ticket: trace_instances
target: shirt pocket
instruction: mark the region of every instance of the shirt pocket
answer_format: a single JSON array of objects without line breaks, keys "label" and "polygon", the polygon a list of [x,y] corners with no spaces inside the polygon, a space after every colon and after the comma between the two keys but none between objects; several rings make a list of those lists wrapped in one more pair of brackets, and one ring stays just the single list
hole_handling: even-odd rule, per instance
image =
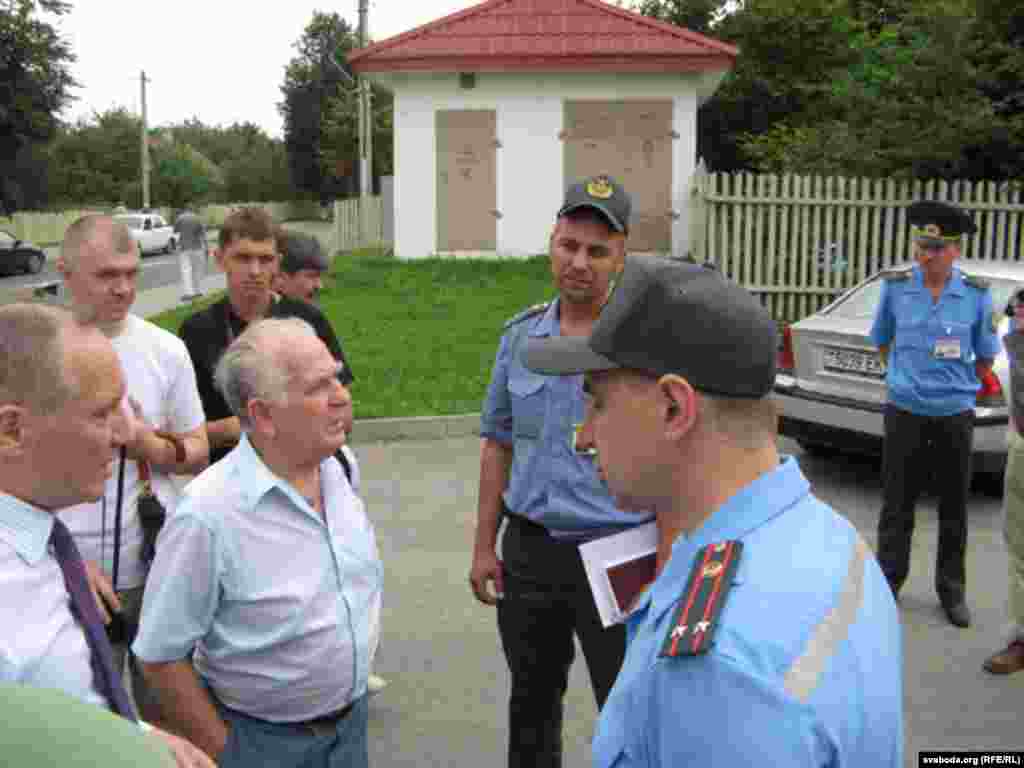
[{"label": "shirt pocket", "polygon": [[928,320],[928,311],[911,303],[906,303],[896,317],[896,332],[893,345],[897,349],[927,349],[929,345]]},{"label": "shirt pocket", "polygon": [[516,438],[527,438],[534,439],[540,436],[545,414],[545,402],[544,393],[546,378],[517,367],[510,369],[508,383],[513,421],[513,433]]}]

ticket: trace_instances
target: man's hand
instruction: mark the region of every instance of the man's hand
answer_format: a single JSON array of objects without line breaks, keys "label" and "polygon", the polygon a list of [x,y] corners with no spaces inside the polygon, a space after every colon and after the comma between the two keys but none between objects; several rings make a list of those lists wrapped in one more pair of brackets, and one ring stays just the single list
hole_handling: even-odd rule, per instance
[{"label": "man's hand", "polygon": [[216,764],[208,755],[188,741],[154,726],[150,732],[152,736],[160,741],[170,749],[178,768],[216,768]]},{"label": "man's hand", "polygon": [[88,583],[98,607],[104,624],[109,624],[111,620],[111,609],[115,612],[119,612],[123,609],[120,601],[109,579],[96,562],[86,560],[84,564]]},{"label": "man's hand", "polygon": [[[495,605],[504,595],[502,563],[497,557],[495,551],[475,551],[469,579],[475,597],[482,603],[486,605]],[[489,582],[493,582],[493,594],[488,588]]]}]

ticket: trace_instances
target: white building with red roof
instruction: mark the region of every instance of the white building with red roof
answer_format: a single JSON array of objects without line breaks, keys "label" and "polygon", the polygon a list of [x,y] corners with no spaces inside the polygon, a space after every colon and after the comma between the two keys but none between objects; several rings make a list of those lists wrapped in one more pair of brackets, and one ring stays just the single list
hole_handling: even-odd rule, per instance
[{"label": "white building with red roof", "polygon": [[696,109],[711,96],[736,59],[737,49],[725,43],[594,0],[489,0],[349,54],[351,68],[394,92],[395,252],[400,258],[419,258],[435,254],[520,256],[545,253],[554,218],[566,186],[575,179],[598,174],[611,175],[634,196],[629,249],[682,254],[686,251],[689,181],[696,164]]}]

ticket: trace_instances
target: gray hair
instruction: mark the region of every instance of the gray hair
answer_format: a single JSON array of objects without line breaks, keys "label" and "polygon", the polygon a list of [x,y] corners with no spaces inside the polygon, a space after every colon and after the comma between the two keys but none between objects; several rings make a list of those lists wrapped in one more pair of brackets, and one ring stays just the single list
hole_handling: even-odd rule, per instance
[{"label": "gray hair", "polygon": [[249,402],[255,398],[280,403],[286,402],[291,371],[282,353],[288,349],[287,340],[298,335],[317,336],[312,326],[298,317],[264,319],[251,324],[225,351],[218,362],[214,375],[216,386],[223,395],[232,413],[238,417],[243,427],[252,427],[247,412]]},{"label": "gray hair", "polygon": [[95,246],[100,239],[103,245],[110,244],[115,252],[123,254],[132,253],[137,247],[129,229],[125,224],[106,215],[98,214],[89,214],[79,218],[69,226],[65,233],[61,248],[61,257],[67,270],[72,271],[83,250]]},{"label": "gray hair", "polygon": [[0,308],[0,403],[14,403],[34,406],[44,411],[58,410],[69,399],[77,396],[77,382],[70,381],[65,360],[65,347],[63,333],[71,325],[72,315],[64,309],[37,303],[14,303]]}]

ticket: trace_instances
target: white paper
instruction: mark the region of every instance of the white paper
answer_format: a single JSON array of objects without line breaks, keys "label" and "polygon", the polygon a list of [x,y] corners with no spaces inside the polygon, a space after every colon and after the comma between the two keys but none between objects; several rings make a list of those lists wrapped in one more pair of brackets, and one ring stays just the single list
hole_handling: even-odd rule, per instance
[{"label": "white paper", "polygon": [[579,546],[587,576],[596,605],[604,627],[608,627],[623,621],[627,614],[619,609],[608,576],[608,570],[613,567],[657,552],[657,538],[656,523],[650,522],[621,533],[587,542]]}]

